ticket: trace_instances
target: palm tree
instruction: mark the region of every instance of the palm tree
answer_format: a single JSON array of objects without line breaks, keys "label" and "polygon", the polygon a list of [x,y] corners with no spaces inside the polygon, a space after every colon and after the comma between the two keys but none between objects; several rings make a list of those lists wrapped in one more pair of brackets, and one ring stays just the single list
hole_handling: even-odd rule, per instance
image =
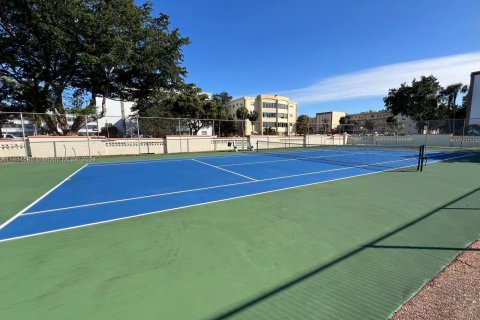
[{"label": "palm tree", "polygon": [[257,121],[259,117],[259,116],[258,112],[254,111],[252,111],[248,114],[248,118],[251,122],[252,126],[252,131],[254,131],[255,123],[255,121]]},{"label": "palm tree", "polygon": [[455,122],[456,110],[457,106],[456,102],[458,94],[463,94],[467,93],[468,89],[468,86],[461,83],[455,83],[457,84],[452,84],[441,90],[440,95],[445,99],[447,104],[447,109],[450,117],[450,111],[453,119],[452,124],[452,133],[455,134]]},{"label": "palm tree", "polygon": [[244,135],[245,129],[245,119],[247,119],[249,115],[249,112],[247,108],[243,106],[236,110],[236,116],[237,118],[242,120],[243,125],[242,126],[242,131],[243,131],[242,135]]},{"label": "palm tree", "polygon": [[455,115],[456,109],[457,106],[456,101],[458,94],[465,94],[468,90],[468,86],[461,83],[457,83],[448,86],[441,91],[440,94],[445,98],[447,103],[447,107],[449,111],[451,110],[453,115],[453,119],[455,119]]}]

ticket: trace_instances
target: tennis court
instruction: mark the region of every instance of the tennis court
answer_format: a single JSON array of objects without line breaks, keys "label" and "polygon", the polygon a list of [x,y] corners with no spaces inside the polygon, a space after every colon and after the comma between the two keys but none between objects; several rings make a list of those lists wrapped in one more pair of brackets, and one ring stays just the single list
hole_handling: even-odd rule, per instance
[{"label": "tennis court", "polygon": [[[265,141],[259,141],[258,152],[247,153],[231,156],[214,156],[167,160],[114,163],[87,164],[75,172],[46,194],[1,226],[0,233],[0,241],[30,236],[176,209],[314,184],[343,179],[384,171],[410,168],[410,170],[420,169],[423,155],[420,147],[396,146],[333,146],[299,145]],[[465,152],[433,152],[426,156],[430,163],[467,156]],[[89,191],[93,185],[96,191]]]},{"label": "tennis court", "polygon": [[86,165],[79,162],[10,163],[0,167],[0,176],[9,183],[2,195],[0,257],[5,263],[0,263],[0,319],[231,319],[386,319],[478,236],[480,228],[478,216],[480,186],[478,182],[480,154],[468,151],[426,150],[427,165],[422,172],[417,172],[419,152],[418,148],[341,146],[319,149],[280,145],[270,142],[269,148],[254,152],[200,155],[131,161],[127,158],[104,159]]}]

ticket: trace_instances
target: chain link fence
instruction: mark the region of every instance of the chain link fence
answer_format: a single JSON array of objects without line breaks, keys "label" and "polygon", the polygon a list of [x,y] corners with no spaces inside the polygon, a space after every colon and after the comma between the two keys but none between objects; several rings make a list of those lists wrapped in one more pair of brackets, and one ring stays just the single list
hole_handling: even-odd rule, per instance
[{"label": "chain link fence", "polygon": [[100,117],[96,115],[67,114],[61,115],[33,113],[20,113],[0,112],[0,132],[3,138],[19,138],[30,136],[52,135],[61,136],[100,136],[110,138],[163,138],[167,136],[206,136],[229,137],[243,137],[253,135],[276,135],[280,136],[345,134],[360,136],[378,135],[382,136],[429,135],[450,135],[458,137],[480,136],[480,119],[451,119],[416,121],[411,120],[390,122],[382,122],[366,121],[359,123],[340,124],[334,127],[328,123],[317,123],[310,121],[308,123],[280,121],[273,122],[242,120],[171,118],[160,117],[116,116],[108,116]]}]

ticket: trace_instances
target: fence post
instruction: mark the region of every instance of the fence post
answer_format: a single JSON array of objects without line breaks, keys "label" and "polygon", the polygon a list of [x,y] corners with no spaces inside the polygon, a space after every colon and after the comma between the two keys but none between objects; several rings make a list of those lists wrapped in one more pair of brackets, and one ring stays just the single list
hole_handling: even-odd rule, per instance
[{"label": "fence post", "polygon": [[141,154],[140,137],[139,119],[139,117],[138,115],[136,120],[137,124],[137,138],[139,156]]},{"label": "fence post", "polygon": [[22,129],[23,141],[25,157],[28,162],[28,153],[26,141],[25,132],[25,127],[24,122],[23,113],[20,113]]},{"label": "fence post", "polygon": [[424,124],[425,136],[425,142],[424,144],[426,148],[427,145],[428,133],[429,127],[429,123],[428,121],[424,122],[427,124],[425,126]]},{"label": "fence post", "polygon": [[462,133],[461,144],[461,149],[463,149],[463,145],[465,133],[466,119],[463,119]]},{"label": "fence post", "polygon": [[212,125],[212,136],[216,135],[215,134],[215,121],[213,118]]},{"label": "fence post", "polygon": [[89,159],[91,157],[91,153],[90,140],[88,128],[88,116],[85,115],[84,117],[85,119],[85,126],[87,138],[88,152]]}]

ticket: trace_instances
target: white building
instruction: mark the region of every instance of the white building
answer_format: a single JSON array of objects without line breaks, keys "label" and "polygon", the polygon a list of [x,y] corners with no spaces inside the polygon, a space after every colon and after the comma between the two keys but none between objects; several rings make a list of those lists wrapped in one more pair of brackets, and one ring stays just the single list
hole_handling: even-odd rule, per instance
[{"label": "white building", "polygon": [[469,92],[469,103],[467,107],[467,117],[469,126],[476,125],[480,125],[480,71],[476,71],[471,73],[471,78]]}]

